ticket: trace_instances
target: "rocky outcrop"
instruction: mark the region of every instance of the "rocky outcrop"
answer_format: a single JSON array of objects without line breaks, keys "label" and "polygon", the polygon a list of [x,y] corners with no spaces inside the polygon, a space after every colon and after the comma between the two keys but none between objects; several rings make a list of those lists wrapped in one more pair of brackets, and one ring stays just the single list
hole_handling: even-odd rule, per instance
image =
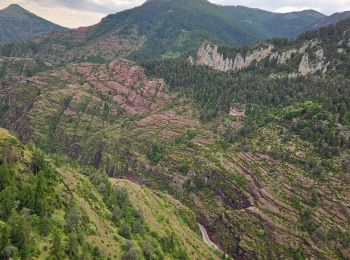
[{"label": "rocky outcrop", "polygon": [[194,60],[192,56],[189,56],[187,60],[189,64],[194,65]]},{"label": "rocky outcrop", "polygon": [[309,64],[309,59],[308,54],[304,54],[300,63],[299,66],[298,72],[303,76],[304,76],[308,75],[311,71]]},{"label": "rocky outcrop", "polygon": [[293,50],[289,50],[284,52],[279,56],[278,55],[277,64],[284,64],[293,57],[291,56],[299,51],[295,49],[291,49]]},{"label": "rocky outcrop", "polygon": [[267,58],[271,55],[274,48],[274,46],[269,44],[269,45],[266,46],[248,53],[245,59],[244,69],[250,66],[253,62],[257,62],[258,63]]},{"label": "rocky outcrop", "polygon": [[164,102],[169,98],[165,90],[165,85],[162,80],[151,80],[146,77],[144,70],[131,61],[121,59],[112,61],[108,66],[98,66],[88,63],[81,64],[73,66],[72,70],[76,70],[78,74],[82,75],[92,86],[102,93],[106,93],[112,96],[113,101],[114,101],[129,114],[142,114],[151,112],[156,110],[163,106]]},{"label": "rocky outcrop", "polygon": [[[235,59],[225,58],[222,54],[218,52],[218,46],[207,43],[203,43],[200,47],[197,54],[197,58],[195,63],[199,65],[204,65],[212,68],[217,70],[226,72],[232,70],[236,71],[241,70],[247,68],[254,62],[258,63],[267,58],[271,55],[274,48],[274,46],[269,44],[269,45],[260,48],[247,53],[247,54],[244,58],[241,53],[237,53]],[[189,57],[189,61],[191,64],[191,57]]]},{"label": "rocky outcrop", "polygon": [[325,61],[324,51],[322,47],[318,46],[317,46],[314,55],[315,53],[315,60],[311,63],[310,63],[308,54],[304,54],[299,65],[299,67],[298,71],[302,76],[306,76],[310,74],[314,74],[320,72],[324,74],[328,71],[328,67],[330,63]]},{"label": "rocky outcrop", "polygon": [[287,50],[283,52],[280,55],[278,52],[272,53],[274,54],[270,56],[270,61],[276,60],[277,62],[277,64],[285,64],[292,58],[294,54],[305,54],[306,51],[309,47],[312,48],[316,47],[319,42],[318,40],[310,40],[312,41],[307,41],[298,49],[293,49]]},{"label": "rocky outcrop", "polygon": [[[197,53],[196,59],[190,56],[187,61],[192,65],[196,64],[200,65],[204,65],[219,71],[227,72],[228,71],[238,71],[246,69],[254,63],[259,63],[267,59],[271,62],[275,62],[279,65],[285,64],[295,57],[297,60],[300,56],[300,62],[298,67],[296,67],[294,72],[280,73],[272,74],[270,78],[287,78],[291,79],[300,76],[305,76],[318,73],[326,73],[328,70],[329,63],[327,63],[323,48],[320,45],[321,42],[317,38],[303,43],[300,48],[293,48],[280,53],[274,51],[274,47],[271,43],[256,49],[249,51],[245,56],[240,53],[236,53],[234,59],[227,57],[225,58],[223,54],[219,52],[219,48],[216,44],[205,43],[201,45]],[[309,56],[310,50],[314,51],[314,55]]]},{"label": "rocky outcrop", "polygon": [[198,49],[196,64],[201,65],[205,65],[214,69],[225,72],[233,69],[233,63],[232,59],[227,58],[225,59],[223,55],[218,52],[218,45],[204,44]]}]

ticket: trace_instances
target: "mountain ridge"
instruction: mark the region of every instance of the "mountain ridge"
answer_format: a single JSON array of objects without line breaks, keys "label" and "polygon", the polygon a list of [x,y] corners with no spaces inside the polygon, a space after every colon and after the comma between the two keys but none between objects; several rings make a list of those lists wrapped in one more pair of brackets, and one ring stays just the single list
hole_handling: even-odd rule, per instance
[{"label": "mountain ridge", "polygon": [[36,36],[55,30],[65,30],[65,28],[48,21],[28,11],[17,4],[10,4],[7,8],[0,10],[0,43],[10,43],[30,39]]},{"label": "mountain ridge", "polygon": [[[5,51],[0,51],[5,56],[18,56],[37,57],[53,64],[68,61],[110,61],[116,58],[126,58],[136,60],[148,60],[146,59],[177,57],[195,52],[204,40],[224,43],[238,47],[254,43],[267,38],[287,36],[292,38],[303,32],[324,16],[314,11],[305,11],[286,14],[278,14],[256,9],[241,7],[228,7],[216,5],[204,0],[189,1],[177,0],[173,1],[156,1],[146,2],[142,5],[134,8],[109,15],[102,19],[100,23],[89,27],[44,35],[35,39],[33,44],[20,43],[16,46],[4,46]],[[47,51],[53,48],[55,53]]]}]

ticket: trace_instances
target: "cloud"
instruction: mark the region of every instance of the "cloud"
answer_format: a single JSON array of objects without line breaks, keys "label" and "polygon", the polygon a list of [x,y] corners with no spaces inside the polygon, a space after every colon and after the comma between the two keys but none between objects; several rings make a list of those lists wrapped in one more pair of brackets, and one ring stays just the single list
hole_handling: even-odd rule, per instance
[{"label": "cloud", "polygon": [[145,1],[143,0],[37,0],[33,1],[33,0],[29,2],[34,2],[42,5],[51,6],[49,5],[63,6],[68,8],[86,11],[98,12],[107,14],[116,12],[130,8],[135,6],[140,5]]},{"label": "cloud", "polygon": [[317,10],[326,14],[331,14],[335,12],[350,11],[350,0],[281,0],[277,1],[273,0],[211,0],[211,2],[215,2],[219,4],[226,5],[242,5],[250,7],[259,8],[271,11],[280,12],[298,11],[308,9],[312,9]]},{"label": "cloud", "polygon": [[[46,19],[67,27],[74,28],[81,26],[86,26],[98,23],[101,19],[108,14],[114,13],[140,5],[146,0],[0,0],[0,8],[4,8],[10,4],[17,3],[32,12]],[[350,0],[278,0],[280,1],[272,0],[208,0],[211,2],[223,5],[240,5],[262,9],[277,12],[283,12],[298,11],[306,9],[314,9],[326,14],[331,14],[335,12],[350,10]]]},{"label": "cloud", "polygon": [[323,11],[318,8],[314,8],[306,6],[298,7],[300,6],[285,6],[278,8],[272,11],[279,13],[286,13],[300,11],[304,10],[313,9],[317,11],[321,12]]},{"label": "cloud", "polygon": [[102,18],[106,16],[105,12],[92,11],[86,10],[79,10],[78,8],[74,8],[56,3],[52,1],[40,0],[15,0],[17,1],[9,0],[1,0],[0,5],[0,9],[4,8],[11,4],[15,3],[20,5],[24,8],[33,13],[48,20],[60,25],[70,28],[76,28],[82,26],[87,26],[98,23]]}]

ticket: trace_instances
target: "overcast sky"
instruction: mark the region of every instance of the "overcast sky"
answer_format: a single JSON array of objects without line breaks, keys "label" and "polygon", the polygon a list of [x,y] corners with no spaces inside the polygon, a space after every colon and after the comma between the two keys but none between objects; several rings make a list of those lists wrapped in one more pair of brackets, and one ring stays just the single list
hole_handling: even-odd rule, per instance
[{"label": "overcast sky", "polygon": [[[100,19],[108,14],[113,13],[140,5],[146,0],[0,0],[0,9],[1,9],[11,4],[16,3],[30,11],[44,18],[64,26],[72,28],[91,25],[97,23]],[[263,9],[278,12],[284,12],[297,11],[305,9],[314,9],[326,14],[331,14],[335,12],[350,10],[350,0],[210,0],[210,2],[225,5],[241,5]]]}]

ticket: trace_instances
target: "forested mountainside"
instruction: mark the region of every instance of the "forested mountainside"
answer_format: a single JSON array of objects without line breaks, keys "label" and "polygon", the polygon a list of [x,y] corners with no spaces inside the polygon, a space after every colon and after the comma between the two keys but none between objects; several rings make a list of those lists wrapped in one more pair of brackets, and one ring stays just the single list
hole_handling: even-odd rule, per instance
[{"label": "forested mountainside", "polygon": [[[235,258],[322,258],[329,259],[349,257],[350,218],[350,150],[349,52],[349,20],[335,25],[302,35],[296,41],[280,40],[269,41],[239,50],[215,43],[218,56],[214,60],[235,59],[239,53],[244,66],[224,72],[208,64],[197,64],[197,57],[180,59],[155,60],[142,63],[143,68],[132,61],[120,59],[104,64],[72,63],[59,68],[41,68],[42,72],[34,75],[19,76],[14,68],[4,76],[0,85],[0,126],[11,130],[25,143],[34,143],[59,161],[74,163],[90,173],[83,176],[77,171],[73,176],[98,184],[96,189],[107,210],[112,211],[117,203],[106,201],[106,193],[110,184],[100,183],[109,176],[111,185],[129,186],[132,212],[142,207],[143,217],[140,221],[145,233],[133,234],[129,238],[140,255],[148,259],[141,241],[150,235],[156,239],[151,244],[170,257],[180,259],[186,256],[193,258],[202,252],[202,258],[210,258],[210,249],[198,240],[201,250],[191,242],[199,236],[197,221],[207,229],[210,239],[227,254]],[[147,202],[151,192],[148,188],[169,194],[168,200],[194,210],[175,214],[156,213],[157,203]],[[163,222],[169,232],[176,230],[178,243],[169,250],[161,235],[153,236],[150,230]],[[310,71],[322,52],[322,70],[314,73],[297,73],[307,57]],[[125,227],[123,221],[110,224],[122,238],[125,230],[133,231],[134,222]],[[117,241],[113,246],[121,246],[121,255],[132,250]],[[103,254],[115,249],[97,244]],[[182,231],[172,224],[176,217],[180,218],[177,223],[182,223]],[[141,191],[139,186],[119,179],[125,179],[142,185],[147,192]],[[65,225],[61,223],[61,236],[68,236]],[[194,238],[183,241],[189,237],[182,232],[192,232]],[[137,216],[126,218],[136,222]],[[118,203],[119,210],[128,212]],[[277,63],[282,56],[285,63]]]},{"label": "forested mountainside", "polygon": [[177,201],[164,194],[154,192],[125,180],[110,179],[104,173],[87,168],[78,170],[61,162],[54,161],[39,150],[31,146],[23,145],[6,130],[0,129],[0,249],[1,259],[66,259],[137,259],[141,258],[150,259],[189,259],[207,257],[214,259],[219,259],[201,240],[193,212]]},{"label": "forested mountainside", "polygon": [[323,18],[310,27],[309,27],[307,31],[311,31],[321,27],[325,27],[332,24],[334,25],[344,20],[350,19],[350,13],[349,11],[345,11],[343,12],[339,12]]},{"label": "forested mountainside", "polygon": [[0,47],[0,55],[5,56],[13,56],[39,59],[55,65],[61,65],[70,62],[109,62],[116,58],[128,58],[136,61],[157,58],[167,58],[178,57],[196,50],[204,40],[229,44],[237,47],[255,43],[260,40],[272,37],[295,37],[326,17],[319,13],[311,10],[286,14],[278,14],[255,9],[240,7],[224,7],[209,3],[207,0],[173,0],[171,1],[148,1],[141,6],[107,16],[99,23],[93,26],[62,32],[56,32],[25,42]]},{"label": "forested mountainside", "polygon": [[33,38],[41,34],[47,33],[51,31],[61,31],[65,30],[65,28],[50,22],[31,13],[24,9],[20,6],[16,4],[13,4],[8,7],[0,11],[0,43],[9,43],[16,42]]},{"label": "forested mountainside", "polygon": [[321,20],[325,20],[329,17],[323,14],[313,10],[307,10],[299,12],[283,13],[276,13],[254,8],[250,8],[242,6],[223,6],[222,8],[225,13],[230,16],[238,20],[257,27],[259,30],[263,31],[266,36],[265,38],[282,37],[293,38],[297,37],[301,33],[307,31],[310,27],[314,27],[315,30],[318,27],[314,24]]}]

